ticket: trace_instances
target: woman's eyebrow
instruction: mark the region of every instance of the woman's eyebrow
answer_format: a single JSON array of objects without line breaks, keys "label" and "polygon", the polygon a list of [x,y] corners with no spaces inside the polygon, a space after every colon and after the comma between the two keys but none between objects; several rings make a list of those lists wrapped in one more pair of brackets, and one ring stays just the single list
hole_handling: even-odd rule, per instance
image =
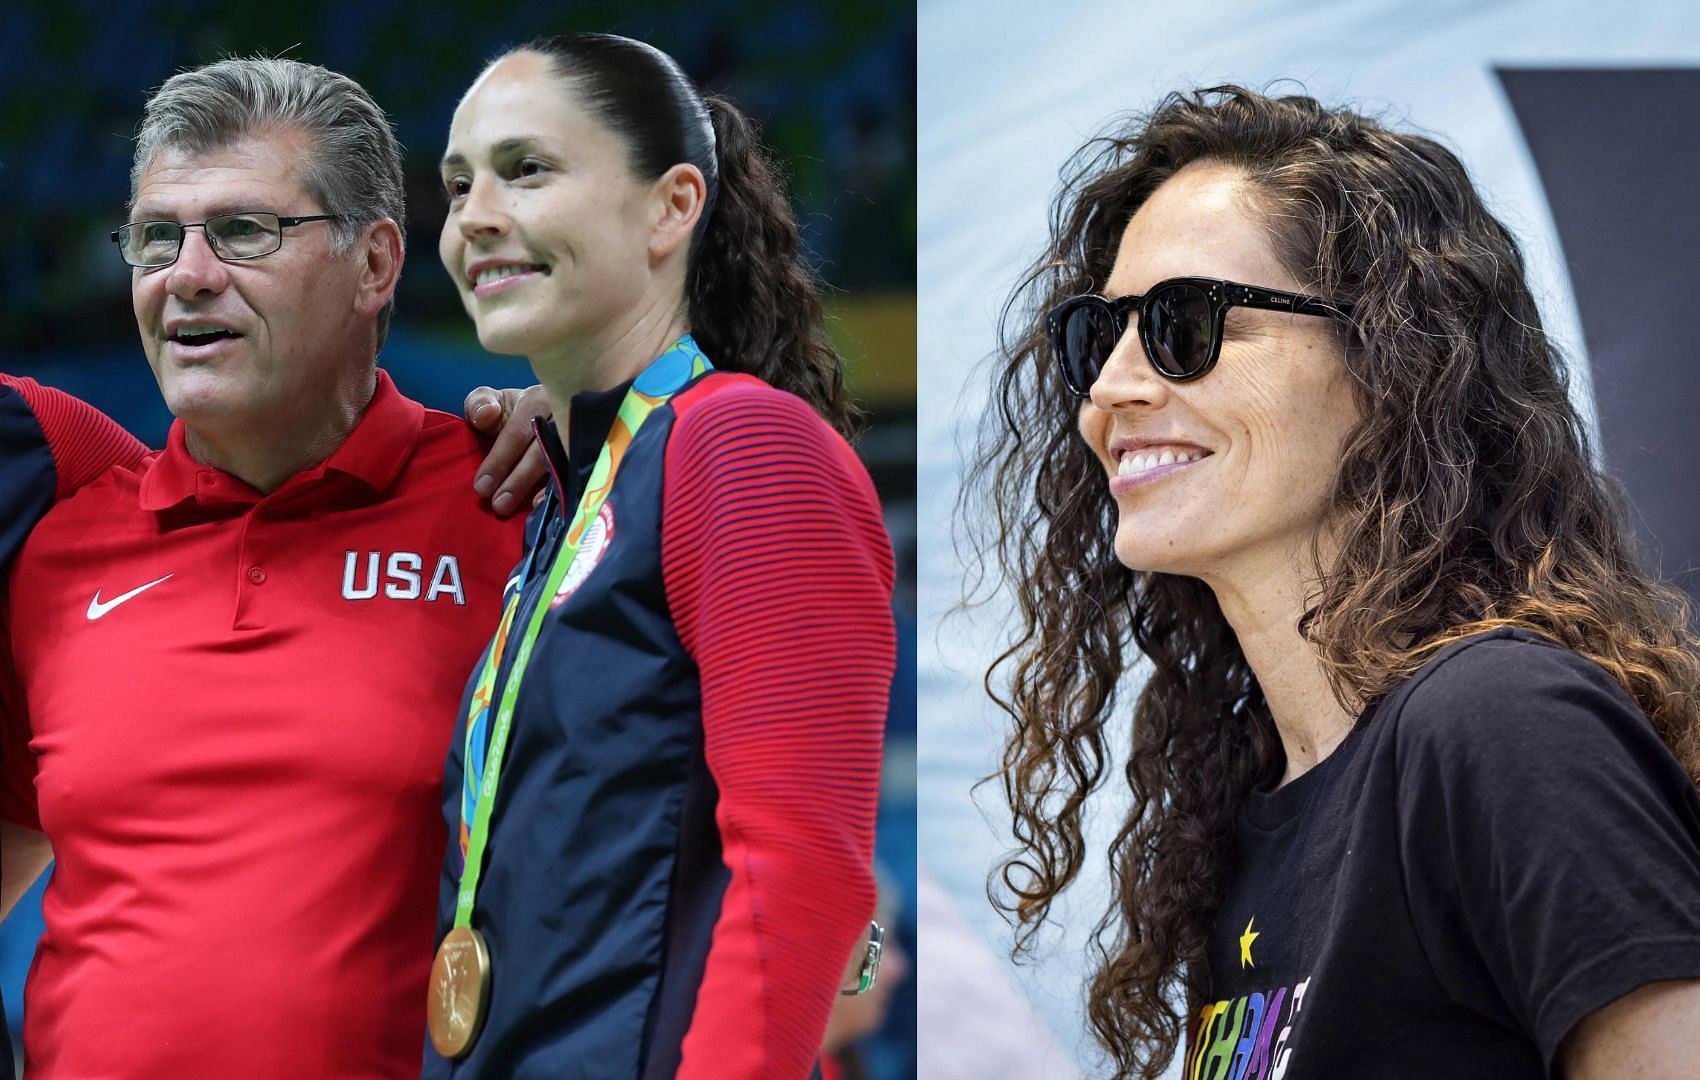
[{"label": "woman's eyebrow", "polygon": [[[530,136],[514,136],[502,140],[492,145],[490,153],[490,157],[502,157],[537,145],[538,140]],[[464,154],[455,151],[446,155],[441,161],[440,168],[445,169],[466,165],[467,160]]]}]

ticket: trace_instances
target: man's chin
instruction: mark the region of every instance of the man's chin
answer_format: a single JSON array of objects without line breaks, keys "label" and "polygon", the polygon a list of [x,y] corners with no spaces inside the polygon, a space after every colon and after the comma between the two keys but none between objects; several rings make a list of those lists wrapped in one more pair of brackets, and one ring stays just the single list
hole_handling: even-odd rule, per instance
[{"label": "man's chin", "polygon": [[228,423],[239,419],[252,410],[246,395],[241,394],[239,387],[230,385],[228,380],[197,377],[198,373],[187,377],[170,378],[162,389],[162,395],[168,408],[174,417],[192,424],[199,422]]}]

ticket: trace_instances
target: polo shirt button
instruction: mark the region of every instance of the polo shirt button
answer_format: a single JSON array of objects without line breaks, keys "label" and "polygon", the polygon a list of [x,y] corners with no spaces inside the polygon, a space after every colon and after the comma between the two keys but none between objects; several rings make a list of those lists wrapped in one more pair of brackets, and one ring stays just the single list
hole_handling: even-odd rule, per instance
[{"label": "polo shirt button", "polygon": [[247,577],[253,584],[258,585],[263,584],[266,579],[266,575],[263,569],[257,565],[249,569],[247,573]]}]

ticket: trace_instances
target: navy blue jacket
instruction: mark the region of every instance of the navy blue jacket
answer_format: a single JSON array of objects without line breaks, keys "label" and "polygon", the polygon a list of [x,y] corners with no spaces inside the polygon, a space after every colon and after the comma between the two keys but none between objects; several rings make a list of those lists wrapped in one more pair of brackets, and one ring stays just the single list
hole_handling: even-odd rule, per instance
[{"label": "navy blue jacket", "polygon": [[[558,502],[533,514],[527,539],[540,549],[523,582],[515,640],[536,605],[553,599],[517,701],[472,920],[490,946],[492,981],[484,1030],[463,1060],[451,1063],[426,1044],[424,1076],[433,1079],[672,1078],[679,1069],[725,900],[733,894],[716,811],[725,802],[704,753],[704,675],[681,638],[680,593],[667,590],[686,564],[724,583],[732,570],[710,553],[676,561],[702,535],[663,518],[667,453],[683,411],[728,390],[768,397],[710,414],[715,434],[742,426],[748,441],[728,440],[720,454],[750,453],[737,475],[758,478],[760,506],[739,511],[776,560],[798,535],[801,498],[754,463],[774,460],[769,433],[784,422],[762,412],[761,400],[783,399],[790,414],[825,437],[803,454],[806,485],[846,501],[823,513],[840,533],[878,534],[861,566],[891,565],[871,486],[848,450],[801,402],[741,377],[710,371],[651,414],[630,444],[592,540],[589,535],[558,596],[543,597],[548,570],[627,387],[572,400],[567,453],[549,425],[539,432],[553,469]],[[800,795],[774,812],[787,826],[849,791],[866,802],[865,837],[834,811],[834,827],[864,839],[810,862],[835,888],[809,881],[836,905],[845,893],[857,898],[836,916],[806,908],[815,897],[790,891],[765,910],[800,927],[795,951],[773,934],[763,938],[764,966],[804,958],[834,984],[810,976],[807,993],[820,995],[807,1024],[824,1024],[829,996],[872,907],[871,866],[871,833],[879,738],[890,671],[889,577],[881,594],[876,572],[856,588],[873,600],[884,630],[830,646],[830,655],[883,653],[884,670],[874,660],[844,676],[828,662],[810,663],[811,642],[780,646],[779,662],[817,683],[799,699],[804,729],[842,746],[848,780],[827,760],[818,779],[786,766],[782,784],[758,783],[762,792],[792,784]],[[773,1039],[760,1070],[801,1080],[818,1053],[820,1030],[791,1018],[748,1035],[721,1011],[709,1029],[722,1047],[747,1048],[748,1038]],[[439,937],[451,927],[462,863],[458,839],[468,689],[446,768],[445,815],[452,837],[440,890]],[[808,562],[807,580],[864,572],[810,540],[810,553],[842,570]],[[796,712],[766,716],[759,707],[739,709],[737,719],[782,732]],[[758,664],[737,661],[732,679],[758,680],[757,695],[780,693]],[[824,702],[853,699],[866,688],[878,702],[872,721]],[[691,508],[711,515],[723,512],[716,488]],[[510,641],[492,697],[500,701],[515,647]],[[768,999],[794,997],[799,980],[787,976]],[[875,619],[836,617],[853,632]],[[771,640],[757,646],[768,661],[776,650]]]}]

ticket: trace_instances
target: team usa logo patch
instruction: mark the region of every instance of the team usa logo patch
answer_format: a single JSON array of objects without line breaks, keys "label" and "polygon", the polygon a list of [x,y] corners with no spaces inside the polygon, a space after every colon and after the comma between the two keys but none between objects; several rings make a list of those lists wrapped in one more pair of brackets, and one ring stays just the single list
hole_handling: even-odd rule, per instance
[{"label": "team usa logo patch", "polygon": [[568,599],[601,560],[613,538],[615,530],[613,503],[605,501],[598,512],[597,517],[586,529],[577,552],[551,602],[551,609],[558,607]]},{"label": "team usa logo patch", "polygon": [[[438,556],[427,578],[427,567],[433,565],[425,555],[412,552],[383,553],[379,551],[360,552],[349,550],[345,552],[342,598],[352,601],[372,600],[381,593],[389,599],[434,602],[447,598],[458,606],[465,606],[467,602],[457,555]],[[121,602],[133,593],[112,602]],[[380,564],[384,574],[380,580]],[[91,611],[91,618],[98,617]]]}]

